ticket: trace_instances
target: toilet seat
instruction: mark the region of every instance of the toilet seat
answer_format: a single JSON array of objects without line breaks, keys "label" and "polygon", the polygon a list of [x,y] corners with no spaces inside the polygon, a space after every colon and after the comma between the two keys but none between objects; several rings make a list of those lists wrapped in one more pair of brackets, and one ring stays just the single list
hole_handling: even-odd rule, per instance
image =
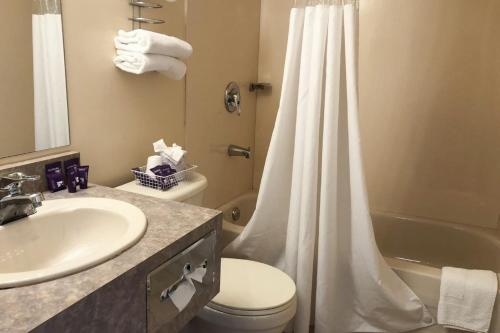
[{"label": "toilet seat", "polygon": [[227,258],[222,258],[221,267],[221,283],[220,292],[207,306],[212,309],[226,314],[238,316],[264,316],[276,314],[282,312],[295,305],[296,301],[296,289],[295,284],[290,277],[278,269],[262,263],[247,260]]}]

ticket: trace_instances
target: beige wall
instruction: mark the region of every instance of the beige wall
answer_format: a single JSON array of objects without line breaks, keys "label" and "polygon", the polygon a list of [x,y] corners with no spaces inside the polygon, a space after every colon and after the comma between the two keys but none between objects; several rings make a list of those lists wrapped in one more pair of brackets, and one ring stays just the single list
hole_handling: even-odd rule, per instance
[{"label": "beige wall", "polygon": [[[360,91],[361,121],[368,188],[372,209],[434,218],[486,226],[496,226],[500,199],[500,147],[500,132],[497,127],[500,122],[499,98],[500,78],[500,25],[496,19],[500,13],[500,4],[494,0],[469,1],[465,0],[362,0],[360,12]],[[276,87],[281,84],[282,60],[290,0],[263,0],[261,29],[267,33],[261,37],[260,80],[270,78]],[[271,96],[261,97],[258,102],[256,137],[258,151],[255,169],[255,186],[258,184],[279,100],[279,90],[275,89]]]},{"label": "beige wall", "polygon": [[[113,39],[118,29],[131,29],[128,19],[132,11],[127,1],[118,0],[98,1],[75,1],[63,0],[63,18],[68,80],[71,140],[71,147],[3,159],[0,163],[8,163],[70,149],[80,151],[84,163],[91,164],[91,181],[108,186],[115,186],[131,179],[130,168],[141,165],[152,152],[152,142],[160,138],[186,146],[191,161],[200,165],[200,169],[209,179],[207,205],[215,207],[252,188],[253,161],[242,158],[229,158],[226,154],[228,144],[254,147],[255,135],[255,95],[248,92],[249,83],[257,80],[259,36],[260,0],[249,0],[236,2],[228,0],[189,0],[189,9],[186,23],[185,2],[166,3],[163,10],[149,10],[149,16],[166,19],[167,24],[151,26],[146,28],[188,39],[194,46],[194,56],[188,61],[187,98],[187,118],[186,111],[186,81],[174,82],[156,73],[139,76],[130,75],[115,68],[111,62],[114,54]],[[229,81],[238,81],[242,89],[242,117],[226,112],[222,102],[224,89]]]},{"label": "beige wall", "polygon": [[[153,153],[152,142],[162,137],[170,143],[174,141],[180,144],[184,144],[185,90],[185,81],[172,81],[156,73],[138,76],[125,73],[115,68],[111,60],[115,54],[113,39],[118,29],[129,29],[133,26],[128,19],[132,11],[127,1],[119,0],[98,1],[94,0],[80,1],[62,0],[70,116],[71,148],[81,152],[83,162],[91,165],[91,181],[104,185],[115,186],[131,179],[130,168],[145,164],[146,158]],[[154,28],[161,32],[185,38],[184,1],[173,3],[163,2],[166,8],[159,10],[150,10],[146,15],[164,18],[169,23],[147,28]],[[19,158],[1,159],[0,164],[48,153],[42,153],[25,155]],[[65,149],[51,150],[60,151]]]},{"label": "beige wall", "polygon": [[[195,52],[189,63],[189,72],[187,80],[187,107],[186,144],[190,158],[200,166],[200,172],[207,176],[209,183],[206,199],[207,206],[216,207],[239,195],[252,189],[253,161],[238,157],[227,157],[227,148],[229,144],[253,147],[255,138],[255,94],[248,91],[249,84],[257,79],[259,38],[260,0],[188,0],[187,33],[188,41],[193,44]],[[242,113],[240,117],[235,113],[231,114],[226,111],[223,102],[225,86],[231,81],[236,81],[240,86],[242,93]]]},{"label": "beige wall", "polygon": [[419,1],[372,0],[363,3],[361,11],[360,78],[360,102],[362,113],[362,127],[368,185],[372,205],[375,209],[494,227],[498,220],[500,197],[499,153],[500,131],[496,128],[500,121],[500,109],[494,89],[487,90],[492,77],[498,77],[499,72],[491,74],[493,59],[498,59],[499,36],[490,32],[500,25],[493,20],[500,13],[494,0],[469,1],[465,0]]},{"label": "beige wall", "polygon": [[35,145],[34,131],[33,86],[32,30],[31,22],[32,12],[32,1],[28,0],[3,2],[0,14],[0,32],[2,32],[2,51],[0,65],[0,114],[1,118],[0,141],[0,156],[9,156],[34,151]]},{"label": "beige wall", "polygon": [[[131,178],[129,169],[145,163],[147,156],[153,154],[152,142],[162,137],[169,143],[176,142],[180,145],[184,143],[185,90],[183,81],[173,81],[157,73],[153,73],[137,76],[123,72],[114,67],[112,60],[115,53],[113,39],[118,29],[131,29],[131,24],[128,18],[132,13],[127,1],[117,0],[97,1],[99,0],[73,1],[63,0],[63,12],[67,65],[72,148],[81,152],[84,162],[91,164],[92,180],[100,184],[115,186]],[[178,1],[174,3],[164,2],[164,9],[145,11],[145,16],[162,18],[166,20],[167,24],[146,27],[185,39],[184,1]]]},{"label": "beige wall", "polygon": [[256,121],[255,154],[255,163],[253,183],[255,188],[259,187],[266,156],[280,100],[283,73],[286,51],[289,17],[289,13],[293,4],[293,0],[261,0],[260,42],[259,63],[258,77],[260,82],[272,83],[272,90],[259,93],[257,101]]}]

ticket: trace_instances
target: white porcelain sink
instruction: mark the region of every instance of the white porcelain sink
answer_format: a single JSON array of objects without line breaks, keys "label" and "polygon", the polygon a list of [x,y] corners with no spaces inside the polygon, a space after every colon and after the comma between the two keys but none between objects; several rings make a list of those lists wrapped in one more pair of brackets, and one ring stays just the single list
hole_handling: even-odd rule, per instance
[{"label": "white porcelain sink", "polygon": [[0,288],[16,287],[46,281],[81,271],[110,259],[138,242],[145,232],[147,225],[146,217],[141,210],[130,204],[121,201],[99,198],[76,198],[59,200],[45,201],[36,214],[0,227]]}]

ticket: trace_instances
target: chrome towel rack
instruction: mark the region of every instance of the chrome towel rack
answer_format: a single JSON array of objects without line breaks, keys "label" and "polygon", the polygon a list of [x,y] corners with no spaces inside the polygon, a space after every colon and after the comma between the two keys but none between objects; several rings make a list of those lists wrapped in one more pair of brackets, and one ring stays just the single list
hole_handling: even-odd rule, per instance
[{"label": "chrome towel rack", "polygon": [[129,4],[133,7],[133,17],[129,18],[129,20],[135,23],[139,23],[139,29],[143,23],[150,24],[161,24],[166,23],[164,20],[160,19],[147,18],[142,16],[142,9],[159,9],[164,7],[161,4],[136,0],[130,0]]}]

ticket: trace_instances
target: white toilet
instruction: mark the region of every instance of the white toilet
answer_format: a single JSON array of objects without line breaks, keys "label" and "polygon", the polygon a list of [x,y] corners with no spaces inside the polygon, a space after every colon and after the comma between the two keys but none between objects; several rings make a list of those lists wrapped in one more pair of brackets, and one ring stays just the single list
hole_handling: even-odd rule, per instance
[{"label": "white toilet", "polygon": [[182,333],[196,333],[200,332],[209,333],[248,333],[252,332],[273,333],[282,333],[290,321],[294,318],[296,311],[296,288],[292,279],[278,269],[258,262],[238,259],[222,258],[220,293],[193,319]]},{"label": "white toilet", "polygon": [[[287,275],[274,267],[253,261],[227,258],[222,258],[220,292],[188,325],[182,332],[187,333],[248,333],[252,332],[271,333],[282,333],[290,321],[294,318],[296,311],[296,288],[292,279]],[[208,184],[206,177],[195,172],[190,179],[165,192],[141,186],[133,182],[117,187],[117,189],[167,200],[172,200],[202,206],[204,194]]]},{"label": "white toilet", "polygon": [[203,204],[204,194],[208,184],[206,177],[193,171],[188,180],[181,182],[176,186],[166,191],[162,191],[137,184],[135,181],[117,187],[117,189],[160,199],[182,202],[197,206],[202,206]]}]

